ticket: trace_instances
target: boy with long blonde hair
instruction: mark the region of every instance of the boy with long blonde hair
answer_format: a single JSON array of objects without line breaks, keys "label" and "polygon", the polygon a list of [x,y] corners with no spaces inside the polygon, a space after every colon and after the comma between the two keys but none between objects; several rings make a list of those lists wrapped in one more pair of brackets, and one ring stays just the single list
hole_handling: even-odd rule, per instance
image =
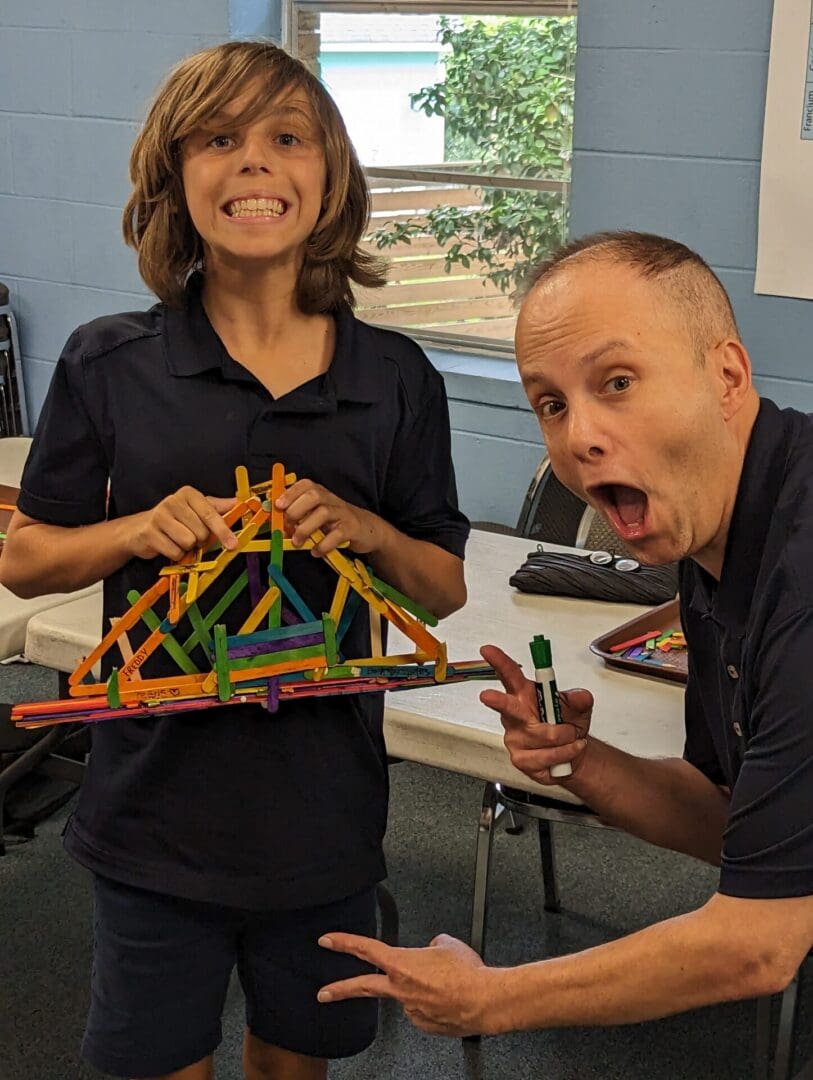
[{"label": "boy with long blonde hair", "polygon": [[[178,64],[159,92],[133,148],[124,237],[137,250],[141,276],[162,301],[149,310],[101,318],[74,331],[58,363],[33,446],[0,569],[3,583],[23,595],[76,589],[104,578],[104,626],[128,607],[127,592],[146,589],[162,565],[213,538],[229,549],[236,540],[221,516],[232,504],[235,466],[247,465],[252,484],[267,478],[278,460],[300,478],[278,501],[296,546],[319,528],[326,536],[312,554],[286,560],[286,572],[313,611],[326,610],[336,579],[320,557],[345,542],[383,577],[442,617],[465,601],[462,559],[469,525],[457,508],[444,383],[413,341],[355,320],[351,281],[369,287],[384,283],[379,265],[359,247],[370,209],[367,186],[336,106],[317,80],[298,62],[266,42],[234,42],[210,48]],[[85,782],[65,835],[65,848],[95,875],[93,998],[82,1052],[94,1066],[120,1077],[211,1078],[226,991],[235,966],[246,996],[245,1075],[252,1080],[322,1080],[328,1059],[358,1053],[375,1037],[376,1005],[361,1001],[329,1010],[315,1001],[321,984],[365,970],[359,962],[318,949],[324,931],[375,932],[374,887],[386,874],[382,850],[387,804],[387,762],[382,732],[383,702],[378,694],[285,702],[274,717],[255,704],[98,724]],[[366,656],[370,647],[367,616],[355,618],[343,643],[347,655]],[[238,627],[250,608],[248,597],[229,611]],[[145,676],[167,671],[156,654]]]}]

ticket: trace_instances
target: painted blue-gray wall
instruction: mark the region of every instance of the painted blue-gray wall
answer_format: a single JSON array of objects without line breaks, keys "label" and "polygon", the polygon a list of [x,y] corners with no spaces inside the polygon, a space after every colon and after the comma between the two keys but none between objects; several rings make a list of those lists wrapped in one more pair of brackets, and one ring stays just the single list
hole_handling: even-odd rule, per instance
[{"label": "painted blue-gray wall", "polygon": [[674,236],[700,252],[718,273],[732,297],[741,332],[751,354],[759,390],[782,404],[813,411],[813,302],[753,294],[762,131],[773,0],[611,0],[582,0],[580,12],[571,229],[576,234],[607,228],[632,227]]},{"label": "painted blue-gray wall", "polygon": [[[763,390],[781,402],[813,409],[813,379],[807,361],[813,329],[813,306],[809,302],[753,296],[759,161],[772,1],[766,0],[580,0],[572,227],[575,233],[622,226],[649,229],[683,238],[711,261],[730,290]],[[30,412],[37,415],[58,353],[73,326],[101,314],[150,302],[120,236],[120,210],[127,193],[126,164],[129,147],[152,90],[175,59],[208,43],[232,36],[280,36],[281,0],[195,0],[193,20],[183,0],[143,0],[138,4],[92,0],[4,0],[0,14],[0,279],[9,284],[20,325]],[[447,380],[454,432],[454,452],[463,506],[475,518],[512,522],[541,449],[535,423],[523,400],[511,363],[432,353]]]}]

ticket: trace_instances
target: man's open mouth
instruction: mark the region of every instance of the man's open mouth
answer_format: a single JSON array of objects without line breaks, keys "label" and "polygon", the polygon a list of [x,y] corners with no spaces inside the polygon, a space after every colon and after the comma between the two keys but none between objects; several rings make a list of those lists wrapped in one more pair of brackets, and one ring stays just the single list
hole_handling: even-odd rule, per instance
[{"label": "man's open mouth", "polygon": [[246,198],[231,201],[225,204],[223,208],[226,214],[232,218],[263,217],[281,217],[287,209],[287,204],[282,200],[274,198]]},{"label": "man's open mouth", "polygon": [[588,493],[620,537],[625,540],[640,539],[646,530],[648,507],[648,497],[642,489],[621,484],[600,484],[590,488]]}]

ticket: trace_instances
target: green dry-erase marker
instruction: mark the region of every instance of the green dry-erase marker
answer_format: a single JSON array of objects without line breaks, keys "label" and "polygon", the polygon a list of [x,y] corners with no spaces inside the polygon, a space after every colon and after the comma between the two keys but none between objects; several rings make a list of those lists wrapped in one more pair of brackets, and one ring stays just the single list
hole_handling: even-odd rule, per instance
[{"label": "green dry-erase marker", "polygon": [[[558,724],[563,723],[554,672],[552,664],[551,642],[543,635],[535,635],[530,648],[533,663],[540,722]],[[552,765],[550,771],[552,777],[560,778],[572,775],[572,765],[568,762]]]}]

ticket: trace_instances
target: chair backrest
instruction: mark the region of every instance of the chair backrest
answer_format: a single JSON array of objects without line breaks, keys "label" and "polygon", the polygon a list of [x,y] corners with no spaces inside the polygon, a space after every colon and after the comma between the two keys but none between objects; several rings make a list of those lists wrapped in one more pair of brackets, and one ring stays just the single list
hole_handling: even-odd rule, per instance
[{"label": "chair backrest", "polygon": [[516,534],[537,541],[555,543],[596,550],[607,550],[614,554],[629,554],[628,550],[601,516],[562,484],[555,476],[550,466],[549,458],[545,455],[536,471],[527,492],[516,527]]}]

